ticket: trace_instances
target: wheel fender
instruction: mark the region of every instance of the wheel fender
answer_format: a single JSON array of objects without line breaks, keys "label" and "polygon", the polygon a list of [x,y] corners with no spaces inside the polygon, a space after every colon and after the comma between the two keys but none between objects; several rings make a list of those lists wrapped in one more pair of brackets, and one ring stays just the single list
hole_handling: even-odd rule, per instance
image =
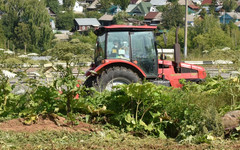
[{"label": "wheel fender", "polygon": [[104,60],[106,61],[94,69],[95,72],[99,72],[101,69],[111,66],[128,66],[135,69],[136,70],[144,77],[146,77],[146,75],[142,69],[135,64],[131,62],[124,60]]}]

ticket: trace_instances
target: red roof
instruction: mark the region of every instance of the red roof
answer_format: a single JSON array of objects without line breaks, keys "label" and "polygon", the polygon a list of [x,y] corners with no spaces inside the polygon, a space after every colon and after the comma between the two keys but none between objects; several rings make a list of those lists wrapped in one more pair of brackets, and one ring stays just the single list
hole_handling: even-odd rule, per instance
[{"label": "red roof", "polygon": [[146,19],[153,19],[157,16],[159,12],[150,12],[143,18]]},{"label": "red roof", "polygon": [[139,0],[130,0],[130,4],[137,4],[135,3]]},{"label": "red roof", "polygon": [[129,28],[144,29],[155,29],[158,27],[156,26],[146,26],[148,25],[141,26],[137,26],[123,25],[112,25],[110,26],[104,26],[104,28],[109,29],[125,28]]},{"label": "red roof", "polygon": [[207,5],[212,4],[212,0],[203,0],[202,5]]},{"label": "red roof", "polygon": [[193,5],[189,5],[187,6],[194,10],[198,10],[200,8],[197,6]]}]

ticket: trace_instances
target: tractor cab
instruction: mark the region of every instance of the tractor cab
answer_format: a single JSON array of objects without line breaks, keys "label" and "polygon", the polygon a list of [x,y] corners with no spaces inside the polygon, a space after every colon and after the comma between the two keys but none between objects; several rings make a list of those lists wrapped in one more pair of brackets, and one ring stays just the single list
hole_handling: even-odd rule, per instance
[{"label": "tractor cab", "polygon": [[95,31],[95,32],[98,37],[97,40],[97,48],[95,52],[95,57],[94,61],[97,66],[104,60],[113,61],[118,62],[116,61],[122,60],[130,62],[136,65],[145,73],[147,78],[156,78],[158,75],[157,67],[158,62],[157,53],[155,45],[154,31],[157,27],[143,26],[135,26],[117,25],[112,26],[102,27]]}]

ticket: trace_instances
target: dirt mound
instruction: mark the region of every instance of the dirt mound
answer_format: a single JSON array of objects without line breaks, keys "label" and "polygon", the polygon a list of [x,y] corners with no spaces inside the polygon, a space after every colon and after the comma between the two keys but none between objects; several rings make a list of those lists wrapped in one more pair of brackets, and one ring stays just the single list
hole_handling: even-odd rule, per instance
[{"label": "dirt mound", "polygon": [[25,125],[24,123],[24,119],[20,118],[21,119],[15,119],[0,123],[0,130],[5,131],[27,132],[34,132],[43,130],[52,131],[52,130],[57,131],[79,131],[90,132],[95,131],[95,128],[91,125],[86,123],[80,122],[78,123],[80,124],[76,125],[73,126],[68,123],[66,123],[66,119],[62,117],[57,116],[57,118],[53,118],[49,116],[39,116],[35,123],[33,123],[30,125]]}]

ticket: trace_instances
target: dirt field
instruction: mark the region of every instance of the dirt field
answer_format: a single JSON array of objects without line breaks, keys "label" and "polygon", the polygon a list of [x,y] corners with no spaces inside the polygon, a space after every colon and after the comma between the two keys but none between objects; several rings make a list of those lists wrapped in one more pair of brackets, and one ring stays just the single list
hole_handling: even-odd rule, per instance
[{"label": "dirt field", "polygon": [[116,149],[123,150],[142,149],[140,150],[157,149],[166,149],[170,150],[175,149],[200,149],[198,150],[207,149],[240,149],[240,141],[236,140],[229,140],[218,138],[215,139],[210,143],[197,144],[183,143],[176,142],[174,139],[170,139],[164,140],[150,136],[138,137],[134,136],[130,133],[122,132],[118,130],[109,129],[104,129],[104,126],[98,126],[85,123],[81,122],[75,126],[69,126],[64,118],[58,116],[57,120],[50,117],[44,117],[40,116],[37,121],[37,122],[31,125],[24,125],[23,119],[16,119],[7,121],[0,124],[0,149],[23,149],[27,150],[38,149],[65,149],[69,150],[88,149],[99,149],[114,150]]}]

